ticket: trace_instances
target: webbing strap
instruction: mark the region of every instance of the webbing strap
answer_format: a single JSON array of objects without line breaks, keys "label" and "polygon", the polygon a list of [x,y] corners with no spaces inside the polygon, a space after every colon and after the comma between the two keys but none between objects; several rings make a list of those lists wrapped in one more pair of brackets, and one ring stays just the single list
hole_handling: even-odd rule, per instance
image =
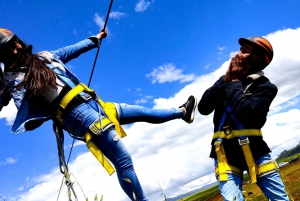
[{"label": "webbing strap", "polygon": [[85,141],[86,139],[86,144],[88,148],[93,154],[106,170],[107,171],[109,175],[111,175],[115,172],[114,168],[111,164],[106,158],[97,146],[91,141],[92,137],[92,135],[88,132],[84,135]]},{"label": "webbing strap", "polygon": [[257,181],[256,175],[257,169],[255,161],[252,154],[249,146],[249,142],[248,138],[246,138],[242,140],[239,139],[240,144],[246,161],[248,167],[248,171],[251,179],[251,183],[256,183]]},{"label": "webbing strap", "polygon": [[[241,177],[243,175],[243,171],[240,169],[234,166],[228,165],[226,167],[226,173],[229,174],[227,173],[231,174],[235,174]],[[219,172],[219,168],[218,165],[215,169],[215,173],[216,177],[220,174]]]},{"label": "webbing strap", "polygon": [[[276,162],[276,161],[271,160],[273,161],[271,161],[267,163],[260,164],[256,166],[256,173],[257,177],[262,177],[266,175],[264,174],[274,171],[279,170],[279,168]],[[240,169],[234,166],[228,165],[230,164],[225,164],[225,173],[230,174],[235,174],[241,176],[243,175],[243,171]],[[220,170],[220,168],[218,165],[215,169],[215,174],[216,176],[220,175],[220,181],[228,181],[226,180],[221,180],[221,175],[224,174],[224,170]]]},{"label": "webbing strap", "polygon": [[227,132],[226,130],[224,131],[218,131],[214,133],[213,138],[213,139],[220,138],[227,139],[231,139],[235,137],[250,136],[262,136],[262,131],[259,129],[243,129],[241,130],[231,130]]},{"label": "webbing strap", "polygon": [[[89,149],[106,170],[107,171],[109,175],[113,174],[115,171],[113,167],[96,145],[91,141],[92,137],[92,136],[88,131],[84,136],[87,146]],[[116,118],[116,114],[112,112],[110,107],[107,107],[105,103],[99,98],[98,97],[98,101],[108,118],[104,118],[102,122],[104,127],[110,123],[110,121],[115,125],[115,129],[120,137],[125,137],[126,135],[125,131],[123,129]],[[63,98],[59,104],[62,109],[65,109],[67,106],[75,96],[84,91],[93,93],[95,91],[93,90],[92,90],[82,83],[80,83],[75,87],[70,90]],[[95,134],[98,131],[100,126],[100,122],[94,122],[94,123],[90,128],[93,132],[95,129]],[[57,116],[60,120],[62,116],[62,112],[59,108],[57,111]]]},{"label": "webbing strap", "polygon": [[99,98],[98,97],[98,101],[106,114],[109,120],[113,122],[115,126],[115,129],[121,138],[126,137],[124,136],[128,136],[127,135],[121,126],[119,122],[116,117],[117,116],[113,114],[111,110],[105,102],[104,102]]},{"label": "webbing strap", "polygon": [[268,163],[259,164],[257,169],[257,173],[256,173],[258,177],[261,176],[265,175],[264,174],[274,170],[278,170],[279,168],[276,162],[277,161],[273,161],[273,160]]},{"label": "webbing strap", "polygon": [[229,166],[227,160],[225,153],[225,152],[221,143],[221,141],[215,141],[214,145],[215,147],[215,151],[217,156],[218,166],[219,173],[220,179],[220,181],[227,181],[228,179],[227,175],[226,170]]},{"label": "webbing strap", "polygon": [[[67,106],[75,96],[84,91],[89,92],[94,92],[94,91],[88,88],[85,84],[81,83],[79,84],[73,88],[64,96],[60,102],[59,106],[63,109],[65,109]],[[62,115],[63,111],[59,108],[58,107],[57,113],[57,117],[60,119],[62,119]]]},{"label": "webbing strap", "polygon": [[[256,164],[250,149],[249,145],[249,141],[247,136],[262,136],[261,130],[257,129],[244,129],[244,127],[240,121],[233,115],[231,106],[229,101],[227,101],[224,113],[223,114],[220,123],[218,127],[218,131],[214,134],[213,139],[215,139],[220,143],[215,143],[215,147],[218,163],[225,163],[220,166],[219,165],[220,179],[222,182],[221,178],[226,180],[227,182],[227,175],[222,177],[222,174],[224,174],[224,170],[226,172],[225,168],[228,164],[224,149],[222,152],[223,146],[221,145],[222,139],[230,139],[234,137],[238,137],[248,168],[248,170],[251,180],[252,183],[255,183],[257,180],[256,176],[257,168]],[[238,130],[228,130],[222,131],[222,127],[224,123],[228,116],[230,117],[235,124]],[[226,160],[222,159],[225,158]]]}]

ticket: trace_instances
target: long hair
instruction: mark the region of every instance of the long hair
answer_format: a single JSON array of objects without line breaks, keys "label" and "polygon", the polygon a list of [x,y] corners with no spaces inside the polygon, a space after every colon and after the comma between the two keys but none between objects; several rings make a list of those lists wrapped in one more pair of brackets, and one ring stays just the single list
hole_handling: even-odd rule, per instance
[{"label": "long hair", "polygon": [[[16,71],[22,67],[26,74],[23,80],[18,85],[14,86],[14,89],[9,91],[19,90],[24,87],[26,87],[26,89],[30,94],[31,97],[43,97],[43,90],[47,87],[51,87],[57,90],[56,80],[56,76],[54,72],[46,65],[47,61],[42,59],[37,55],[32,53],[32,45],[26,45],[22,42],[23,49],[21,50],[21,54],[19,59],[8,68]],[[1,71],[2,75],[0,81],[0,86],[4,86],[3,74]],[[2,89],[2,93],[4,92]],[[20,42],[21,40],[17,41]]]}]

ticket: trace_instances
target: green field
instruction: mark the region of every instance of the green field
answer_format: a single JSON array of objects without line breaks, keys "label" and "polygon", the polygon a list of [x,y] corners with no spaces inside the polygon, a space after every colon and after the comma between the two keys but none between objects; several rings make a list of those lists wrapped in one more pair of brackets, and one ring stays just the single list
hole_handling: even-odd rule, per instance
[{"label": "green field", "polygon": [[[295,201],[300,201],[300,160],[287,165],[280,168],[280,172],[283,178],[284,183],[291,198]],[[223,200],[218,189],[218,185],[214,186],[194,194],[184,198],[179,199],[178,201],[221,201]],[[246,201],[269,201],[264,195],[256,184],[251,184],[245,185],[244,183],[243,188]],[[293,157],[297,155],[294,155],[277,162],[281,163],[280,162],[284,161],[289,161]],[[248,180],[248,176],[244,175],[244,181]],[[299,158],[300,154],[297,154]]]}]

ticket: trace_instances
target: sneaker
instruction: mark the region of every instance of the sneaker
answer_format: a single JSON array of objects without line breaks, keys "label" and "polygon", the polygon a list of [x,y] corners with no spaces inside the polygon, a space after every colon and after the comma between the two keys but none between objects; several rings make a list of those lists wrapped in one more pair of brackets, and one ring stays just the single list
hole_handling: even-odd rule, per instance
[{"label": "sneaker", "polygon": [[181,106],[178,108],[184,107],[186,110],[186,112],[185,115],[181,118],[188,123],[192,123],[194,119],[195,109],[195,108],[197,104],[197,100],[192,94],[188,99],[186,103],[185,103]]}]

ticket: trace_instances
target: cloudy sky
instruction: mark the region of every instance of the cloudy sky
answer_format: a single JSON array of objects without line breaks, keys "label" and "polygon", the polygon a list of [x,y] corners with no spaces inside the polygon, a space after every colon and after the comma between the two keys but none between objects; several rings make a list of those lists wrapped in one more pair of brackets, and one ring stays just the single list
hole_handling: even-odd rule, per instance
[{"label": "cloudy sky", "polygon": [[[220,2],[212,1],[191,1],[183,3],[182,1],[129,0],[129,1],[114,1],[107,27],[109,36],[103,40],[90,87],[95,89],[104,101],[109,101],[140,105],[152,108],[162,108],[179,107],[192,93],[199,100],[206,89],[212,85],[227,70],[230,59],[239,49],[238,38],[257,35],[266,37],[272,44],[274,49],[274,59],[265,71],[266,76],[280,89],[271,106],[267,122],[263,128],[264,138],[270,147],[274,158],[284,150],[292,147],[300,142],[300,112],[299,108],[300,92],[300,18],[298,12],[300,5],[298,0],[259,1],[255,0],[236,0]],[[210,144],[213,130],[212,123],[212,115],[202,117],[197,111],[193,124],[187,124],[180,119],[157,125],[140,123],[124,126],[128,136],[123,140],[133,159],[135,168],[144,190],[149,199],[155,201],[162,200],[160,186],[167,197],[172,197],[201,187],[215,181],[213,174],[213,161],[209,158]],[[1,139],[0,144],[0,196],[7,201],[67,200],[67,191],[64,184],[61,190],[62,175],[59,171],[56,142],[50,121],[33,131],[16,135],[10,133],[10,127],[16,115],[16,109],[12,103],[0,112]],[[0,0],[1,10],[1,27],[10,29],[26,42],[34,46],[34,52],[45,50],[52,50],[75,43],[91,35],[97,34],[103,25],[110,1],[54,1],[14,0],[8,1]],[[76,193],[80,201],[84,200],[84,196],[92,200],[96,194],[104,197],[104,201],[124,201],[129,200],[119,186],[116,175],[109,176],[82,142],[75,141],[69,164],[69,168]],[[67,67],[85,83],[88,82],[96,50],[91,51],[68,63]],[[65,133],[65,153],[68,158],[73,140]]]}]

